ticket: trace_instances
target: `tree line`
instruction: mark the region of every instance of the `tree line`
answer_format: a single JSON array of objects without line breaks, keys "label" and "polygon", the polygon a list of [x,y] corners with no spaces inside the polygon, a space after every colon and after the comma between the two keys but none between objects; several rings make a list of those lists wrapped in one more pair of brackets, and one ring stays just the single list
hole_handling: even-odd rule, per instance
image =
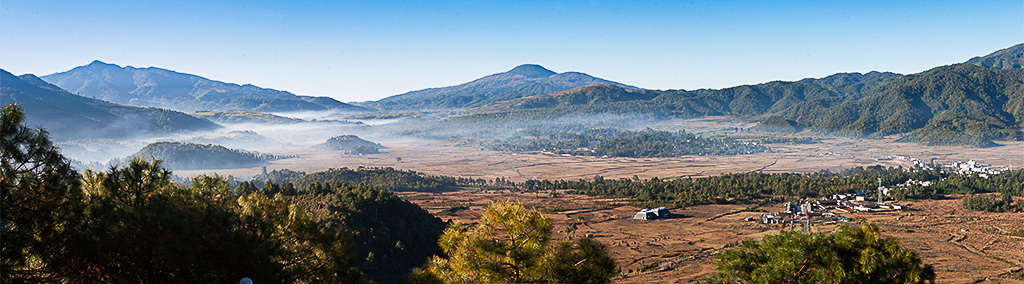
[{"label": "tree line", "polygon": [[963,208],[976,211],[997,212],[997,213],[1006,212],[1019,212],[1024,210],[1024,201],[1014,202],[1013,197],[1008,194],[1002,194],[998,196],[971,196],[965,197],[962,201]]},{"label": "tree line", "polygon": [[1024,172],[1017,170],[987,178],[976,175],[960,175],[944,173],[939,170],[907,169],[900,167],[869,166],[852,168],[836,173],[825,170],[815,173],[766,173],[758,172],[736,173],[696,179],[688,177],[663,179],[659,178],[642,179],[606,179],[600,176],[587,180],[529,180],[522,183],[521,187],[529,191],[567,189],[574,193],[601,196],[629,198],[640,204],[682,206],[708,204],[753,203],[768,198],[815,198],[833,195],[873,191],[878,187],[878,178],[889,187],[905,183],[910,180],[933,181],[929,187],[916,184],[898,187],[889,194],[897,200],[939,198],[949,194],[962,194],[996,192],[1018,196],[1024,195]]},{"label": "tree line", "polygon": [[378,187],[391,191],[409,191],[436,192],[456,189],[462,186],[508,186],[512,184],[501,178],[492,179],[455,177],[439,175],[431,175],[409,170],[401,170],[389,167],[358,167],[354,169],[343,167],[308,174],[304,172],[283,169],[267,171],[253,177],[251,181],[247,181],[245,187],[255,189],[266,189],[263,183],[270,182],[280,187],[287,186],[294,189],[302,189],[314,183],[325,184],[343,183],[355,185],[362,184]]},{"label": "tree line", "polygon": [[496,151],[549,151],[556,154],[568,154],[576,156],[646,157],[675,157],[685,155],[732,155],[757,153],[770,151],[769,147],[756,143],[744,142],[729,138],[703,138],[697,135],[683,131],[671,132],[648,129],[640,131],[619,130],[612,128],[603,128],[599,129],[587,129],[580,131],[549,131],[541,135],[531,136],[518,136],[490,143],[489,148]]}]

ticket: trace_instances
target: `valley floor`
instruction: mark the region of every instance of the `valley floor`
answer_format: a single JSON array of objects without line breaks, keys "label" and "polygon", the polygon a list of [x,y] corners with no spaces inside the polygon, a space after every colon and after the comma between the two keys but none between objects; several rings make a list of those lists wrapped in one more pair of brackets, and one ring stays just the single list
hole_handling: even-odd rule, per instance
[{"label": "valley floor", "polygon": [[[672,213],[683,217],[662,220],[640,221],[631,218],[638,209],[621,200],[564,194],[553,196],[548,193],[516,193],[505,191],[466,190],[440,194],[402,193],[405,198],[446,219],[469,224],[475,223],[488,203],[495,200],[514,200],[539,208],[554,221],[555,238],[569,238],[563,230],[572,222],[580,224],[575,237],[590,236],[607,245],[622,271],[613,283],[687,283],[707,278],[713,273],[713,255],[730,244],[746,238],[759,238],[788,228],[782,225],[764,225],[742,219],[760,215],[757,211],[778,211],[782,205],[776,204],[759,207],[748,205],[704,205],[672,209]],[[908,202],[912,210],[900,212],[842,214],[859,222],[872,221],[878,223],[885,237],[896,237],[907,247],[919,254],[925,262],[935,265],[938,283],[1024,283],[1013,275],[1021,273],[1024,266],[1024,238],[1010,235],[1024,220],[1024,215],[1017,213],[988,213],[963,210],[958,199]],[[839,225],[813,225],[812,232],[831,232]]]},{"label": "valley floor", "polygon": [[[823,137],[819,142],[812,144],[770,144],[774,152],[731,156],[688,156],[669,158],[632,158],[568,157],[541,154],[536,152],[514,153],[483,150],[471,144],[456,142],[411,140],[386,142],[381,154],[363,155],[347,155],[337,151],[318,150],[307,147],[294,147],[264,152],[280,155],[292,155],[296,157],[271,162],[266,169],[289,169],[308,172],[344,167],[391,167],[422,172],[429,174],[490,179],[501,177],[514,181],[523,181],[529,179],[588,179],[600,174],[607,178],[630,178],[635,175],[641,178],[700,177],[729,173],[755,171],[772,172],[815,172],[825,169],[839,171],[857,166],[881,165],[911,167],[913,163],[903,160],[878,161],[878,158],[893,155],[905,155],[925,161],[935,158],[940,163],[974,160],[997,167],[1024,167],[1024,142],[1000,142],[1002,146],[983,148],[964,146],[925,146],[917,144],[895,142],[896,138],[876,139],[863,139]],[[262,169],[255,168],[216,170],[218,174],[247,177],[259,174]],[[176,175],[189,176],[214,171],[175,171]]]},{"label": "valley floor", "polygon": [[[565,157],[534,152],[514,153],[483,150],[478,144],[461,141],[385,141],[382,154],[350,155],[307,147],[261,150],[267,153],[295,157],[271,162],[266,170],[283,169],[311,172],[343,167],[391,167],[437,175],[492,179],[500,177],[519,182],[529,179],[589,179],[598,174],[606,178],[703,177],[728,173],[758,171],[775,173],[790,172],[815,172],[826,169],[836,172],[853,167],[877,165],[912,167],[908,160],[878,160],[893,155],[906,155],[920,160],[946,163],[973,160],[996,167],[1024,168],[1024,142],[999,142],[1001,146],[985,148],[962,146],[932,146],[895,142],[897,138],[863,139],[814,136],[819,142],[811,144],[771,144],[772,152],[737,156],[688,156],[669,158],[629,158]],[[707,278],[713,271],[713,254],[727,245],[745,238],[759,238],[786,228],[741,220],[760,214],[755,211],[779,211],[778,204],[756,209],[746,205],[706,205],[672,209],[686,217],[656,221],[638,221],[630,219],[639,208],[629,206],[627,201],[584,196],[513,193],[505,191],[489,192],[473,189],[440,194],[402,193],[405,198],[444,218],[473,224],[487,204],[496,200],[517,200],[539,208],[556,221],[555,230],[563,230],[571,221],[582,224],[574,237],[590,235],[608,246],[623,271],[614,283],[685,283]],[[911,202],[911,211],[871,214],[847,214],[856,220],[878,222],[885,236],[894,236],[936,268],[939,283],[960,283],[994,281],[1005,283],[1022,283],[1014,277],[1024,266],[1024,238],[1008,235],[1024,222],[1024,215],[1011,213],[980,213],[961,209],[959,199]],[[257,168],[217,170],[218,174],[245,178],[258,174],[262,169]],[[706,121],[710,131],[729,128],[728,122]],[[812,231],[831,232],[837,225],[815,226]],[[210,171],[175,171],[176,175],[191,176]],[[655,128],[678,129],[678,125],[654,125]],[[568,238],[565,233],[557,233],[558,238]]]}]

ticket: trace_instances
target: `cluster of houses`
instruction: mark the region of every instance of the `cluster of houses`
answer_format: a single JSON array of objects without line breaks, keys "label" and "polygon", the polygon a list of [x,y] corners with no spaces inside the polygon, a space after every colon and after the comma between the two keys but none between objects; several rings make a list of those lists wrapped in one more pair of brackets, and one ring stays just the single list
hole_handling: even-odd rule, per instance
[{"label": "cluster of houses", "polygon": [[892,155],[884,157],[876,159],[881,161],[884,160],[904,160],[912,162],[914,165],[923,169],[931,169],[932,163],[926,163],[925,161],[913,158],[907,155]]},{"label": "cluster of houses", "polygon": [[[863,195],[863,191],[855,195],[839,194],[812,202],[810,201],[805,201],[801,203],[793,202],[788,202],[783,205],[782,211],[771,213],[762,213],[758,219],[752,217],[745,219],[748,221],[760,221],[765,224],[779,224],[788,222],[794,224],[805,222],[809,225],[811,217],[820,217],[823,224],[833,224],[839,221],[849,222],[850,218],[837,215],[830,211],[834,210],[846,213],[863,212],[884,212],[898,210],[903,210],[904,206],[891,203],[875,202],[870,201],[867,196]],[[880,186],[878,191],[884,193],[889,189]]]},{"label": "cluster of houses", "polygon": [[987,178],[991,175],[996,175],[1007,171],[1007,169],[1001,168],[993,168],[991,164],[986,165],[982,165],[973,160],[970,160],[966,162],[956,162],[949,164],[943,166],[943,170],[954,173],[967,175],[977,173],[980,177]]},{"label": "cluster of houses", "polygon": [[[943,171],[951,173],[968,175],[977,173],[980,177],[987,178],[991,175],[997,175],[1005,172],[1009,169],[1003,168],[994,168],[991,164],[983,165],[973,160],[970,160],[966,162],[955,162],[948,164],[939,166]],[[934,161],[937,158],[932,158],[932,161],[926,163],[925,161],[913,158],[907,155],[892,155],[876,159],[879,160],[904,160],[912,162],[914,165],[923,169],[929,170],[933,169]]]},{"label": "cluster of houses", "polygon": [[[867,197],[863,195],[848,195],[836,194],[838,195],[833,195],[831,199],[819,200],[818,204],[827,210],[836,210],[848,213],[858,212],[883,212],[903,209],[903,205],[894,204],[890,203],[874,202],[869,201]],[[884,189],[883,193],[887,192],[888,188],[883,187],[879,190]]]},{"label": "cluster of houses", "polygon": [[[777,224],[784,223],[788,220],[802,220],[814,216],[834,216],[834,213],[823,211],[820,204],[809,202],[798,203],[794,202],[788,202],[783,205],[783,210],[775,213],[762,213],[760,216],[760,221],[765,224]],[[749,217],[747,221],[754,221],[753,217]]]},{"label": "cluster of houses", "polygon": [[641,210],[634,215],[633,219],[640,220],[668,219],[671,215],[671,213],[668,208],[662,207],[654,209],[649,209],[645,208]]}]

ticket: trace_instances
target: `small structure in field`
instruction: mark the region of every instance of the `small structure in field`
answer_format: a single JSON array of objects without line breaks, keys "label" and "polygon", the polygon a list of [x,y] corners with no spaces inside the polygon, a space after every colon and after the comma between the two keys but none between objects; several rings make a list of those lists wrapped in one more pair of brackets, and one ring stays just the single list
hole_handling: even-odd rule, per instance
[{"label": "small structure in field", "polygon": [[633,219],[640,220],[668,219],[672,215],[668,208],[661,207],[654,209],[649,209],[645,208],[641,210],[634,215]]}]

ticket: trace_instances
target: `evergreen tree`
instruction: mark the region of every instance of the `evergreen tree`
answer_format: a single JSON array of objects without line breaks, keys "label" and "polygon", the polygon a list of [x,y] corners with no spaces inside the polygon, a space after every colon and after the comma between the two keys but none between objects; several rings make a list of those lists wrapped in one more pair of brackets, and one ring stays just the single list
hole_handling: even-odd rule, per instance
[{"label": "evergreen tree", "polygon": [[351,263],[352,251],[351,242],[345,233],[328,234],[320,230],[314,220],[300,208],[290,204],[280,194],[272,198],[259,193],[240,196],[232,195],[223,177],[201,176],[193,179],[189,189],[170,182],[170,171],[163,169],[159,160],[149,162],[137,157],[125,166],[96,173],[87,170],[84,177],[84,191],[87,195],[86,206],[77,221],[68,225],[68,238],[61,242],[51,241],[49,245],[60,248],[60,253],[45,259],[62,281],[78,283],[115,283],[138,282],[161,283],[216,283],[233,282],[245,276],[260,282],[331,283],[356,283],[362,281],[361,274]]},{"label": "evergreen tree", "polygon": [[715,267],[718,272],[707,283],[927,283],[934,283],[935,273],[931,265],[922,265],[921,259],[914,253],[901,246],[895,238],[881,238],[877,224],[869,223],[857,228],[845,226],[831,235],[794,232],[783,232],[778,235],[765,236],[762,241],[744,240],[737,249],[721,252],[715,256]]},{"label": "evergreen tree", "polygon": [[0,234],[2,241],[0,248],[0,279],[5,283],[47,281],[49,273],[39,258],[53,253],[51,241],[63,238],[61,229],[70,219],[70,215],[82,206],[78,175],[72,168],[69,161],[59,153],[58,149],[52,144],[46,131],[31,129],[25,125],[25,114],[20,106],[11,104],[3,107],[0,116]]},{"label": "evergreen tree", "polygon": [[426,270],[418,272],[416,280],[426,283],[607,283],[618,272],[604,245],[589,239],[581,239],[574,242],[551,242],[550,237],[552,228],[549,219],[538,211],[517,203],[495,202],[489,206],[479,224],[474,228],[466,230],[459,224],[449,225],[439,242],[448,258],[434,257],[427,265]]}]

